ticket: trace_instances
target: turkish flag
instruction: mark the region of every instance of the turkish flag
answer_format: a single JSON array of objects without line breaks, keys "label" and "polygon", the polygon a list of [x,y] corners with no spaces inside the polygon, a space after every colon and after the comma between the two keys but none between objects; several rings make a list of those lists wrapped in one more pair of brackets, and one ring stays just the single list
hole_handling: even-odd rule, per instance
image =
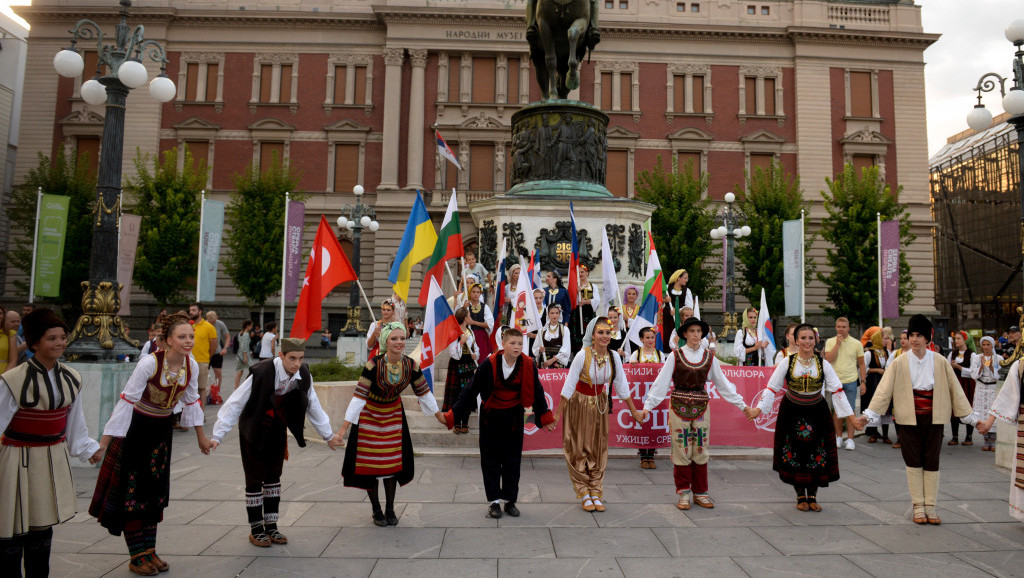
[{"label": "turkish flag", "polygon": [[289,337],[307,339],[314,332],[322,328],[322,302],[328,293],[341,283],[356,280],[357,276],[324,216],[322,216],[312,248],[295,316]]}]

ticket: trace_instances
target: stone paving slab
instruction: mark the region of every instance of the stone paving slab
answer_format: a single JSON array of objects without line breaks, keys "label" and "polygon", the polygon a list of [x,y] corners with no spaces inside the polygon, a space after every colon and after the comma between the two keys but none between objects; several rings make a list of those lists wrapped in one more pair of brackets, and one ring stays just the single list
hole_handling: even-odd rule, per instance
[{"label": "stone paving slab", "polygon": [[216,557],[223,556],[240,556],[257,554],[261,557],[319,557],[340,531],[336,528],[312,527],[298,527],[280,528],[288,539],[288,543],[283,545],[275,544],[267,548],[259,548],[252,545],[248,539],[251,530],[246,526],[240,526],[234,528],[203,551],[204,556]]},{"label": "stone paving slab", "polygon": [[552,536],[549,530],[542,528],[496,528],[474,529],[449,528],[445,535],[440,555],[442,559],[478,558],[484,555],[494,558],[528,559],[535,558],[555,558]]},{"label": "stone paving slab", "polygon": [[846,558],[876,578],[906,578],[910,576],[936,576],[944,578],[970,578],[979,576],[979,569],[949,554],[939,553],[930,553],[915,555],[881,554],[847,555]]},{"label": "stone paving slab", "polygon": [[1001,578],[1019,578],[1024,576],[1024,552],[1019,547],[1015,550],[1011,551],[983,552],[971,552],[967,553],[953,552],[952,555],[976,567],[983,573]]},{"label": "stone paving slab", "polygon": [[437,558],[441,548],[445,532],[445,528],[377,527],[365,528],[342,528],[320,556],[327,557],[364,557],[368,554],[375,555],[378,559],[395,558]]},{"label": "stone paving slab", "polygon": [[808,555],[864,553],[886,553],[886,549],[859,535],[846,527],[791,527],[753,528],[751,529],[778,550],[787,556],[798,555]]},{"label": "stone paving slab", "polygon": [[497,575],[497,559],[437,560],[409,560],[383,559],[378,561],[369,578],[393,578],[403,576],[410,576],[418,578],[488,577]]},{"label": "stone paving slab", "polygon": [[773,556],[780,555],[779,551],[757,534],[748,528],[735,527],[715,528],[698,528],[657,528],[653,530],[658,538],[671,556],[689,558],[745,556]]},{"label": "stone paving slab", "polygon": [[923,526],[915,524],[909,527],[889,526],[848,526],[851,530],[893,553],[938,553],[954,551],[988,551],[990,548],[953,531],[949,528],[950,524],[944,524],[938,527]]},{"label": "stone paving slab", "polygon": [[654,559],[633,558],[619,559],[619,563],[626,578],[649,578],[653,577],[666,578],[690,578],[696,576],[713,576],[717,578],[747,578],[748,576],[732,559],[720,558],[698,558],[685,560],[673,559]]},{"label": "stone paving slab", "polygon": [[736,557],[731,559],[751,577],[764,578],[822,577],[835,578],[872,578],[872,575],[868,573],[846,558],[839,555],[802,555],[796,556],[773,557],[769,556],[753,557]]},{"label": "stone paving slab", "polygon": [[587,558],[604,556],[623,557],[668,557],[669,553],[657,538],[650,528],[594,529],[560,528],[551,528],[551,534],[558,557],[582,557]]},{"label": "stone paving slab", "polygon": [[354,559],[297,558],[281,558],[259,557],[246,567],[241,575],[245,578],[368,578],[378,561],[374,558]]},{"label": "stone paving slab", "polygon": [[572,558],[550,559],[515,559],[503,558],[498,560],[498,578],[524,578],[582,576],[601,578],[623,578],[624,575],[619,562],[613,558]]}]

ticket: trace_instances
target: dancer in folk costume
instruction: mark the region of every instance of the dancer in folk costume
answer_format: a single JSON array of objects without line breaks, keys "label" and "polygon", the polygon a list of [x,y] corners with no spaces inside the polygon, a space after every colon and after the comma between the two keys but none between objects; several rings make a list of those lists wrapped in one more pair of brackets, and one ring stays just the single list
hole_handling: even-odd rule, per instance
[{"label": "dancer in folk costume", "polygon": [[777,351],[772,364],[776,366],[782,361],[798,351],[798,348],[795,342],[794,330],[798,324],[796,323],[792,323],[787,326],[785,337],[785,347]]},{"label": "dancer in folk costume", "polygon": [[772,410],[776,395],[785,391],[778,413],[774,437],[773,467],[783,482],[794,486],[797,497],[797,510],[818,512],[822,510],[816,499],[818,489],[839,479],[838,461],[830,410],[823,395],[830,395],[837,414],[842,418],[854,413],[842,389],[842,384],[830,364],[815,351],[816,335],[813,325],[802,323],[793,330],[799,352],[790,356],[776,367],[761,397],[759,405],[744,412],[751,421]]},{"label": "dancer in folk costume", "polygon": [[757,326],[758,312],[756,308],[749,306],[744,310],[742,327],[735,334],[733,353],[739,360],[740,365],[749,366],[758,366],[768,362],[768,360],[761,360],[762,352],[769,344],[767,340],[758,340]]},{"label": "dancer in folk costume", "polygon": [[[655,330],[651,327],[645,327],[638,332],[643,346],[634,349],[629,359],[628,363],[644,363],[661,364],[670,354],[665,354],[656,348],[656,335]],[[650,446],[638,448],[641,469],[657,469],[655,458],[657,446]]]},{"label": "dancer in folk costume", "polygon": [[534,343],[533,349],[534,357],[541,368],[547,369],[562,368],[568,366],[570,359],[570,339],[569,330],[560,321],[562,315],[560,305],[552,302],[547,309],[547,315],[548,321],[538,333],[538,338]]},{"label": "dancer in folk costume", "polygon": [[587,336],[591,335],[590,324],[596,317],[596,307],[601,301],[600,291],[597,285],[589,281],[589,269],[585,264],[580,264],[578,269],[579,273],[579,297],[576,309],[572,309],[567,326],[570,332],[571,342],[571,349],[573,353],[580,351],[586,345]]},{"label": "dancer in folk costume", "polygon": [[[865,350],[864,357],[866,369],[866,387],[865,392],[861,397],[861,407],[868,407],[880,381],[891,358],[889,350],[885,345],[884,331],[881,327],[874,326],[865,331],[862,337],[861,342]],[[880,417],[879,425],[869,425],[865,432],[868,437],[867,443],[877,443],[880,438],[883,443],[891,443],[888,434],[891,421],[891,409]],[[877,426],[881,427],[880,434]]]},{"label": "dancer in folk costume", "polygon": [[[628,285],[625,289],[623,295],[623,303],[620,309],[622,317],[627,334],[638,314],[640,309],[639,294],[639,290],[636,286]],[[641,341],[630,341],[630,350],[634,351],[642,347]]]},{"label": "dancer in folk costume", "polygon": [[137,575],[155,575],[169,567],[156,553],[157,526],[169,501],[170,467],[174,420],[172,410],[179,401],[183,403],[180,427],[195,427],[198,444],[203,454],[209,454],[211,444],[203,432],[203,414],[198,392],[199,365],[190,355],[194,340],[193,329],[185,315],[175,314],[165,318],[160,329],[165,347],[141,358],[125,386],[105,428],[101,443],[106,452],[89,511],[113,536],[123,533],[131,558],[129,569]]},{"label": "dancer in folk costume", "polygon": [[467,323],[474,334],[475,341],[479,350],[480,359],[486,357],[495,349],[491,340],[491,333],[494,328],[495,319],[489,306],[483,302],[483,287],[478,283],[470,282],[469,299],[466,305],[469,312],[469,319]]},{"label": "dancer in folk costume", "polygon": [[[688,307],[692,310],[694,305],[693,294],[687,287],[689,275],[685,269],[677,269],[668,279],[669,290],[666,299],[667,306],[663,314],[663,327],[664,335],[675,335],[677,329],[686,318],[682,316],[682,307]],[[663,349],[667,353],[672,352],[666,342]]]},{"label": "dancer in folk costume", "polygon": [[[342,471],[345,486],[359,488],[367,491],[371,505],[373,522],[378,526],[398,525],[398,518],[394,510],[394,502],[397,486],[407,484],[414,477],[414,457],[411,439],[401,397],[402,391],[411,386],[425,415],[433,415],[443,425],[448,425],[416,361],[404,354],[406,335],[403,325],[393,322],[382,326],[380,337],[380,348],[386,351],[367,362],[346,412],[343,426],[331,442],[342,446],[345,433],[351,428]],[[378,486],[378,479],[383,479],[386,500],[385,511],[381,509]]]},{"label": "dancer in folk costume", "polygon": [[[464,389],[469,386],[477,369],[479,357],[479,349],[476,344],[473,331],[468,328],[468,310],[465,306],[455,311],[455,319],[460,324],[461,334],[458,340],[454,341],[448,348],[450,357],[446,379],[442,412],[446,412],[453,407]],[[453,425],[454,434],[465,434],[469,432],[468,423],[469,414],[474,408],[465,413],[465,420],[456,421]]]},{"label": "dancer in folk costume", "polygon": [[96,464],[103,457],[100,445],[89,436],[82,410],[80,394],[83,379],[74,369],[58,361],[66,349],[68,328],[65,322],[48,309],[37,309],[23,316],[21,324],[28,350],[35,354],[25,362],[5,371],[0,378],[0,458],[0,576],[21,578],[24,558],[24,572],[30,578],[48,576],[53,526],[70,519],[76,515],[76,496],[68,455]]},{"label": "dancer in folk costume", "polygon": [[925,316],[918,314],[909,319],[908,330],[911,352],[898,357],[890,363],[868,407],[856,421],[858,428],[863,428],[870,419],[877,419],[888,407],[891,399],[907,473],[908,485],[913,507],[913,521],[918,524],[941,524],[941,519],[935,510],[939,484],[939,461],[943,435],[944,424],[951,413],[961,418],[962,423],[974,425],[977,420],[950,364],[928,348],[933,326]]},{"label": "dancer in folk costume", "polygon": [[532,406],[537,425],[550,431],[554,429],[554,417],[548,407],[536,365],[532,359],[523,354],[523,334],[517,329],[511,328],[503,334],[501,349],[482,361],[470,384],[462,393],[452,409],[444,415],[450,425],[468,419],[468,414],[476,405],[477,396],[481,397],[479,447],[485,494],[489,503],[487,517],[502,518],[501,500],[505,502],[504,511],[508,516],[517,517],[521,514],[517,506],[524,434],[524,422],[525,408]]},{"label": "dancer in folk costume", "polygon": [[674,481],[679,498],[676,506],[681,510],[690,510],[691,496],[695,504],[705,508],[714,508],[714,503],[708,494],[707,464],[709,459],[710,398],[706,390],[706,382],[712,381],[721,397],[745,413],[748,408],[742,397],[736,391],[736,387],[725,376],[718,361],[707,347],[700,344],[710,331],[709,324],[691,316],[683,322],[676,331],[680,338],[680,347],[667,357],[644,402],[642,418],[647,419],[652,411],[671,393],[671,408],[669,415]]},{"label": "dancer in folk costume", "polygon": [[571,310],[571,301],[568,292],[564,287],[559,273],[555,270],[549,270],[545,277],[546,288],[543,302],[545,307],[549,307],[552,304],[558,304],[561,309],[561,323],[564,325],[568,323]]},{"label": "dancer in folk costume", "polygon": [[641,414],[637,411],[629,394],[628,384],[618,354],[609,348],[613,328],[607,317],[599,317],[595,326],[592,347],[586,347],[576,354],[564,383],[557,411],[556,422],[564,417],[563,430],[563,450],[576,497],[582,501],[584,511],[604,511],[603,479],[608,457],[609,415],[613,405],[608,389],[613,386],[619,398],[626,403],[634,420],[640,421]]},{"label": "dancer in folk costume", "polygon": [[[956,331],[953,338],[954,346],[947,357],[955,372],[961,387],[968,401],[973,404],[975,392],[975,380],[972,374],[973,357],[977,355],[974,349],[974,341],[966,331]],[[947,445],[958,445],[959,429],[960,421],[954,414],[950,421],[952,438]],[[966,425],[966,433],[963,446],[973,446],[973,426]],[[868,406],[867,402],[862,405]]]},{"label": "dancer in folk costume", "polygon": [[250,529],[249,542],[258,547],[269,547],[273,544],[285,544],[289,541],[278,529],[283,462],[287,455],[287,431],[291,432],[299,447],[305,447],[304,424],[307,418],[316,431],[332,450],[338,445],[333,437],[329,418],[320,405],[308,366],[304,362],[305,340],[298,338],[281,338],[279,356],[253,366],[249,377],[231,395],[219,411],[212,437],[213,449],[217,447],[235,424],[239,425],[239,438],[243,470],[245,475],[245,503]]},{"label": "dancer in folk costume", "polygon": [[1024,391],[1022,391],[1021,362],[1018,360],[1011,365],[1003,385],[984,420],[978,422],[977,429],[983,435],[994,434],[991,429],[996,418],[1006,423],[1015,425],[1014,465],[1011,469],[1009,501],[1009,514],[1017,520],[1024,521]]},{"label": "dancer in folk costume", "polygon": [[[988,417],[997,393],[996,386],[999,376],[999,372],[1003,359],[995,350],[995,339],[989,336],[985,336],[980,339],[981,347],[981,353],[972,357],[971,376],[976,382],[973,408],[975,417],[980,421]],[[995,451],[996,434],[989,430],[984,436],[982,451]]]},{"label": "dancer in folk costume", "polygon": [[367,332],[366,341],[366,347],[369,352],[368,358],[371,359],[379,354],[379,341],[380,331],[383,326],[389,323],[397,320],[395,313],[395,302],[391,299],[384,299],[380,304],[381,319],[371,322]]}]

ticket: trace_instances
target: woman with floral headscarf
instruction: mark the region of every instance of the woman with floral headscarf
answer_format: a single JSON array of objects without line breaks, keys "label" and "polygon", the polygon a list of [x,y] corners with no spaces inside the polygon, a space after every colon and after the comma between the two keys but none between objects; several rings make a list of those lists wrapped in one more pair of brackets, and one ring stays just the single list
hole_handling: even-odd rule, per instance
[{"label": "woman with floral headscarf", "polygon": [[[987,419],[997,394],[996,384],[999,378],[999,371],[1004,358],[995,352],[996,346],[995,339],[989,336],[985,336],[980,339],[981,347],[981,353],[972,356],[972,362],[970,368],[971,376],[975,381],[975,387],[973,407],[975,416],[982,420]],[[994,444],[996,440],[996,432],[989,431],[984,433],[984,439],[982,451],[995,451]]]},{"label": "woman with floral headscarf", "polygon": [[[331,441],[336,445],[341,445],[346,431],[351,428],[342,471],[345,486],[361,488],[367,491],[372,508],[372,519],[376,526],[395,526],[399,522],[394,510],[394,499],[398,484],[405,485],[414,477],[414,457],[410,434],[401,398],[402,392],[411,385],[425,415],[434,415],[443,426],[446,422],[417,362],[404,354],[406,331],[403,324],[389,321],[380,329],[379,348],[386,352],[376,356],[367,362],[346,412],[343,426]],[[386,501],[385,511],[382,511],[378,492],[378,479],[383,479]]]},{"label": "woman with floral headscarf", "polygon": [[[861,397],[861,407],[868,407],[890,359],[890,354],[884,343],[884,332],[882,328],[874,326],[866,330],[862,337],[861,342],[865,349],[864,357],[866,368],[866,387],[865,392]],[[881,437],[877,427],[873,425],[868,427],[865,432],[868,437],[868,443],[876,443],[880,439],[886,444],[890,443],[888,433],[891,420],[891,413],[887,413],[879,419],[882,430]]]},{"label": "woman with floral headscarf", "polygon": [[[954,348],[947,356],[956,374],[958,380],[969,402],[973,403],[975,391],[975,382],[971,372],[972,359],[975,354],[973,339],[966,331],[957,331],[954,335]],[[952,432],[952,438],[947,445],[959,445],[958,437],[960,421],[954,414],[950,420]],[[973,445],[972,436],[974,428],[970,425],[966,425],[966,435],[962,445],[969,446]]]},{"label": "woman with floral headscarf", "polygon": [[735,333],[734,348],[734,355],[739,358],[740,365],[751,366],[762,365],[761,351],[769,345],[768,340],[758,340],[757,329],[758,310],[752,306],[748,306],[744,311],[742,328]]}]

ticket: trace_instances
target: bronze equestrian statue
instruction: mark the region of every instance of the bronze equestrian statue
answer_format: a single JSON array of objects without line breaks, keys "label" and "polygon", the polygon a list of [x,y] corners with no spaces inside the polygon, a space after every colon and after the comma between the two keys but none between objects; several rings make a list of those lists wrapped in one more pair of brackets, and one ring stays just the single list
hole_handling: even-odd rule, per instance
[{"label": "bronze equestrian statue", "polygon": [[527,0],[527,26],[526,37],[530,47],[530,57],[535,68],[537,80],[544,100],[550,99],[553,92],[561,100],[567,98],[570,91],[579,87],[579,65],[589,50],[593,50],[600,40],[597,24],[598,16],[598,0]]}]

